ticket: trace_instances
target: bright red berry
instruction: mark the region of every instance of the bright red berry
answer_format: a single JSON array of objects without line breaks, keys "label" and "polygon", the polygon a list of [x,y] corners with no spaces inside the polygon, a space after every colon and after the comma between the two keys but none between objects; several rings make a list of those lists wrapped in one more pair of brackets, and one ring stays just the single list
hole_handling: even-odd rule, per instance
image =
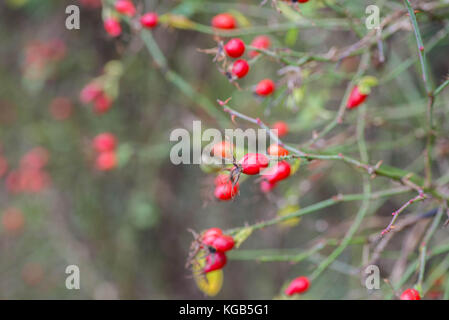
[{"label": "bright red berry", "polygon": [[267,157],[263,154],[257,153],[248,153],[241,159],[239,163],[240,163],[242,169],[242,173],[250,175],[254,175],[259,173],[262,168],[264,168],[268,167],[269,161]]},{"label": "bright red berry", "polygon": [[235,61],[232,67],[232,74],[239,78],[244,78],[242,77],[246,76],[249,71],[250,68],[248,63],[247,61],[243,59],[238,59],[240,60]]},{"label": "bright red berry", "polygon": [[272,127],[272,129],[274,129],[278,131],[277,133],[279,138],[280,137],[284,136],[289,133],[289,129],[288,124],[282,121],[277,121],[279,122],[274,123]]},{"label": "bright red berry", "polygon": [[207,273],[213,271],[218,270],[224,267],[227,261],[227,258],[224,252],[217,251],[206,256],[206,263],[204,268],[204,272]]},{"label": "bright red berry", "polygon": [[219,174],[214,180],[215,187],[216,186],[222,185],[230,181],[229,174]]},{"label": "bright red berry", "polygon": [[208,245],[212,245],[213,241],[219,236],[223,234],[222,230],[219,228],[209,228],[211,229],[207,229],[202,235],[202,242],[203,242]]},{"label": "bright red berry", "polygon": [[280,162],[276,164],[272,167],[268,169],[264,172],[264,179],[265,179],[272,184],[276,183],[289,177],[291,172],[291,168],[290,164],[286,161],[280,161]]},{"label": "bright red berry", "polygon": [[103,92],[101,92],[94,100],[94,110],[97,114],[101,114],[109,110],[112,105],[112,102],[108,96]]},{"label": "bright red berry", "polygon": [[233,238],[231,236],[227,235],[218,235],[212,243],[212,247],[216,249],[217,251],[221,252],[225,252],[230,250],[233,248],[235,243]]},{"label": "bright red berry", "polygon": [[157,13],[151,12],[145,14],[140,18],[140,22],[142,26],[143,27],[152,29],[150,28],[152,28],[156,27],[158,23],[158,17]]},{"label": "bright red berry", "polygon": [[267,153],[272,156],[279,156],[277,157],[285,156],[289,154],[289,151],[277,144],[273,144],[269,146],[267,150]]},{"label": "bright red berry", "polygon": [[96,162],[95,164],[97,169],[101,171],[107,171],[111,170],[116,167],[117,164],[116,155],[114,151],[109,151],[107,152],[101,152],[97,157]]},{"label": "bright red berry", "polygon": [[212,22],[211,20],[212,27],[219,29],[232,29],[236,28],[236,22],[233,16],[227,13],[223,13],[217,15],[213,17]]},{"label": "bright red berry", "polygon": [[401,293],[400,300],[421,300],[421,298],[419,293],[417,290],[409,288],[410,289],[406,289],[402,294]]},{"label": "bright red berry", "polygon": [[358,86],[355,86],[352,90],[348,99],[347,106],[348,109],[356,108],[357,107],[363,103],[366,99],[368,95],[366,94],[361,93],[360,90]]},{"label": "bright red berry", "polygon": [[[255,37],[251,43],[251,46],[260,49],[268,49],[271,45],[271,41],[269,37],[264,35],[260,35],[260,36]],[[249,52],[249,56],[252,58],[253,58],[261,53],[258,52],[253,50]]]},{"label": "bright red berry", "polygon": [[136,9],[132,1],[128,0],[117,0],[115,3],[115,9],[120,13],[126,15],[130,17],[134,16],[136,12]]},{"label": "bright red berry", "polygon": [[237,58],[243,55],[245,51],[245,45],[243,41],[238,38],[234,38],[230,40],[225,44],[224,49],[226,51],[227,55],[233,58]]},{"label": "bright red berry", "polygon": [[310,282],[308,278],[304,276],[300,276],[292,281],[286,289],[285,292],[286,295],[290,296],[295,294],[299,294],[303,293],[307,291],[310,285]]},{"label": "bright red berry", "polygon": [[216,186],[215,189],[214,194],[217,199],[224,201],[231,200],[238,193],[239,189],[239,185],[237,182],[233,187],[233,183],[230,181],[228,181],[224,183]]},{"label": "bright red berry", "polygon": [[115,150],[116,144],[116,140],[115,136],[111,133],[107,132],[99,134],[94,138],[93,142],[93,145],[94,149],[98,152],[104,152],[111,151]]},{"label": "bright red berry", "polygon": [[257,85],[255,90],[258,95],[262,96],[266,96],[270,95],[274,92],[275,88],[275,83],[270,79],[262,79]]},{"label": "bright red berry", "polygon": [[104,21],[104,27],[106,31],[109,35],[113,37],[119,37],[122,31],[120,23],[114,18],[109,18]]}]

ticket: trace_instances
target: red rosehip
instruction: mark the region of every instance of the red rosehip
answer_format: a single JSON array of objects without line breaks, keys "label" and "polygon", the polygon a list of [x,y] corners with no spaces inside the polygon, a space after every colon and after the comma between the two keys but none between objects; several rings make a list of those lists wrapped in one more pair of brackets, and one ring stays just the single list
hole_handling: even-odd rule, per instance
[{"label": "red rosehip", "polygon": [[266,96],[270,95],[274,92],[275,88],[275,83],[270,79],[264,79],[259,82],[256,87],[256,93],[261,96]]},{"label": "red rosehip", "polygon": [[232,29],[236,28],[236,24],[235,20],[233,16],[227,13],[223,13],[217,15],[213,17],[212,22],[211,20],[212,27],[219,29]]},{"label": "red rosehip", "polygon": [[232,182],[228,180],[228,182],[218,185],[215,188],[214,194],[217,199],[224,201],[230,200],[238,193],[239,189],[239,184],[237,183],[233,186]]},{"label": "red rosehip", "polygon": [[250,175],[254,175],[259,173],[262,168],[264,168],[268,167],[269,161],[267,157],[263,154],[257,153],[248,153],[239,162],[242,168],[242,173]]},{"label": "red rosehip", "polygon": [[104,27],[106,31],[109,35],[113,37],[119,37],[122,31],[120,23],[114,18],[109,18],[104,21]]},{"label": "red rosehip", "polygon": [[299,294],[303,293],[308,290],[309,286],[310,286],[310,282],[308,278],[304,276],[300,276],[292,281],[286,289],[285,292],[286,295],[290,296],[295,294]]},{"label": "red rosehip", "polygon": [[116,144],[116,140],[115,136],[111,133],[107,132],[99,134],[94,138],[93,142],[93,145],[94,149],[98,152],[104,152],[111,151],[115,150]]},{"label": "red rosehip", "polygon": [[248,73],[250,68],[248,63],[246,60],[240,59],[236,61],[235,61],[232,67],[232,74],[239,78],[243,78]]},{"label": "red rosehip", "polygon": [[224,49],[229,57],[236,58],[237,58],[243,55],[245,51],[245,45],[243,41],[238,38],[234,38],[230,40],[225,44]]},{"label": "red rosehip", "polygon": [[[271,45],[271,41],[269,37],[264,35],[260,35],[260,36],[255,37],[251,43],[251,46],[260,49],[268,49]],[[260,54],[259,52],[253,50],[249,52],[249,56],[252,58],[253,58]]]},{"label": "red rosehip", "polygon": [[365,101],[368,95],[366,94],[361,93],[358,86],[355,86],[352,90],[348,99],[347,106],[348,109],[356,108],[357,107]]},{"label": "red rosehip", "polygon": [[94,103],[94,110],[97,114],[101,114],[107,112],[105,111],[109,110],[112,105],[112,102],[108,96],[103,92],[102,92],[95,98]]},{"label": "red rosehip", "polygon": [[262,180],[260,183],[260,189],[262,193],[267,193],[271,192],[271,191],[276,185],[276,183],[272,183],[266,180]]},{"label": "red rosehip", "polygon": [[234,246],[235,243],[233,238],[231,236],[227,235],[218,235],[212,243],[212,245],[211,246],[217,250],[215,251],[224,252],[231,250]]},{"label": "red rosehip", "polygon": [[136,12],[136,9],[132,1],[128,0],[117,0],[115,3],[115,9],[120,13],[126,15],[130,17],[134,16]]},{"label": "red rosehip", "polygon": [[202,238],[201,241],[205,244],[211,246],[213,245],[213,243],[217,237],[222,235],[222,230],[219,228],[211,228],[207,230],[202,234]]},{"label": "red rosehip", "polygon": [[93,101],[102,91],[102,88],[98,85],[94,83],[88,83],[82,90],[80,94],[80,101],[83,103],[89,103]]},{"label": "red rosehip", "polygon": [[406,289],[402,294],[401,293],[400,300],[421,300],[421,298],[419,293],[417,290],[409,288],[410,289]]},{"label": "red rosehip", "polygon": [[116,167],[117,164],[116,155],[114,151],[109,151],[107,152],[103,152],[98,155],[95,164],[97,169],[101,171],[108,171]]},{"label": "red rosehip", "polygon": [[214,180],[215,187],[216,186],[222,185],[230,181],[229,174],[219,174]]},{"label": "red rosehip", "polygon": [[289,177],[291,172],[291,167],[289,163],[285,161],[281,161],[272,167],[268,169],[264,172],[264,179],[273,184],[285,179]]},{"label": "red rosehip", "polygon": [[272,156],[276,156],[278,157],[285,156],[289,154],[289,151],[277,144],[273,144],[269,146],[267,150],[267,153]]},{"label": "red rosehip", "polygon": [[156,27],[158,23],[158,17],[157,13],[153,12],[150,12],[145,14],[140,18],[140,22],[142,26],[143,27],[148,28],[150,29]]},{"label": "red rosehip", "polygon": [[224,267],[227,261],[227,257],[226,257],[225,253],[218,251],[214,253],[210,253],[210,254],[206,256],[206,263],[204,268],[204,272],[207,273],[213,271],[218,270]]},{"label": "red rosehip", "polygon": [[284,136],[289,133],[289,129],[288,124],[282,121],[277,121],[279,122],[274,123],[272,127],[272,129],[274,129],[278,131],[277,133],[279,138],[280,137]]}]

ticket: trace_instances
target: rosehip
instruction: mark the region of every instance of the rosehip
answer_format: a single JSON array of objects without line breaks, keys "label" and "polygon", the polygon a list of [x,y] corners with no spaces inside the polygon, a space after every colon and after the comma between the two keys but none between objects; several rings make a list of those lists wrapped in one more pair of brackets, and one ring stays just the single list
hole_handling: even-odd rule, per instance
[{"label": "rosehip", "polygon": [[119,37],[122,31],[120,23],[114,18],[109,18],[104,21],[104,27],[106,31],[109,35],[113,37]]},{"label": "rosehip", "polygon": [[272,167],[268,169],[264,172],[264,179],[273,184],[285,179],[289,177],[291,172],[291,167],[289,163],[285,161],[281,161]]},{"label": "rosehip", "polygon": [[225,184],[230,181],[229,176],[228,174],[219,174],[214,180],[214,184],[217,186]]},{"label": "rosehip", "polygon": [[109,151],[107,152],[103,152],[98,155],[96,161],[96,168],[101,171],[108,171],[116,167],[117,164],[116,155],[114,151]]},{"label": "rosehip", "polygon": [[285,292],[286,295],[290,296],[295,294],[299,294],[303,293],[308,290],[309,286],[310,286],[310,282],[308,278],[303,276],[300,276],[292,281],[286,289]]},{"label": "rosehip", "polygon": [[421,300],[421,298],[419,293],[417,290],[413,289],[409,288],[411,289],[407,289],[401,294],[400,299],[401,300]]},{"label": "rosehip", "polygon": [[250,68],[248,63],[246,60],[240,59],[236,61],[235,61],[232,67],[232,74],[239,78],[243,78],[248,73]]},{"label": "rosehip", "polygon": [[205,244],[211,246],[213,246],[212,245],[214,241],[217,237],[222,235],[222,230],[219,228],[210,228],[203,233],[201,241]]},{"label": "rosehip", "polygon": [[348,109],[356,108],[357,107],[365,101],[368,95],[366,94],[361,93],[359,87],[357,86],[355,86],[352,90],[348,99],[347,106]]},{"label": "rosehip", "polygon": [[272,127],[272,129],[278,130],[277,135],[278,133],[278,137],[281,137],[286,135],[287,134],[288,134],[289,129],[288,125],[284,122],[283,121],[279,121],[275,123],[274,123]]},{"label": "rosehip", "polygon": [[112,151],[115,149],[116,145],[116,140],[115,136],[111,133],[107,132],[99,134],[94,138],[93,143],[93,145],[94,149],[98,152],[103,152]]},{"label": "rosehip", "polygon": [[142,26],[143,27],[148,28],[150,29],[156,27],[158,23],[158,16],[157,14],[153,12],[150,12],[145,14],[140,18],[140,22]]},{"label": "rosehip", "polygon": [[136,12],[136,9],[132,1],[128,0],[117,0],[115,4],[115,9],[120,13],[126,15],[130,17],[134,16]]},{"label": "rosehip", "polygon": [[224,49],[226,51],[227,55],[233,58],[237,58],[243,55],[245,51],[245,45],[243,41],[238,38],[234,38],[230,40],[225,44]]},{"label": "rosehip", "polygon": [[94,101],[94,100],[102,91],[102,90],[97,84],[93,83],[89,83],[83,88],[80,94],[80,101],[83,103],[88,103]]},{"label": "rosehip", "polygon": [[212,22],[211,20],[212,27],[219,29],[233,29],[236,27],[236,23],[234,17],[231,15],[227,13],[223,13],[217,15],[213,17]]},{"label": "rosehip", "polygon": [[262,180],[260,183],[260,189],[262,193],[267,193],[271,192],[271,191],[276,185],[276,183],[272,183],[266,180]]},{"label": "rosehip", "polygon": [[270,79],[264,79],[259,82],[256,87],[256,90],[255,90],[258,95],[265,96],[271,95],[274,92],[275,88],[275,83]]},{"label": "rosehip", "polygon": [[223,141],[213,145],[212,150],[212,155],[216,157],[225,158],[232,158],[232,150],[234,149],[232,144],[227,141]]},{"label": "rosehip", "polygon": [[[251,46],[260,49],[268,49],[271,45],[271,41],[269,37],[264,35],[260,35],[260,36],[255,37],[251,43]],[[259,52],[253,50],[249,52],[249,56],[252,58],[253,58],[260,54]]]},{"label": "rosehip", "polygon": [[229,181],[225,183],[217,186],[216,187],[214,193],[215,197],[220,200],[225,201],[230,200],[238,193],[239,189],[239,184],[237,183],[233,186],[232,182],[230,181]]},{"label": "rosehip", "polygon": [[102,92],[95,98],[94,103],[94,110],[97,114],[101,114],[107,112],[105,111],[109,110],[112,105],[112,102],[107,95]]},{"label": "rosehip", "polygon": [[248,153],[239,162],[242,168],[242,172],[249,175],[254,175],[259,173],[262,168],[264,168],[268,167],[269,161],[267,157],[263,154],[257,153]]},{"label": "rosehip", "polygon": [[227,261],[227,257],[226,257],[225,253],[218,251],[214,253],[210,253],[206,258],[206,263],[204,268],[204,272],[207,273],[213,271],[218,270],[224,267]]},{"label": "rosehip", "polygon": [[279,156],[277,157],[285,156],[289,154],[289,151],[277,144],[273,144],[269,146],[267,150],[267,153],[272,156]]},{"label": "rosehip", "polygon": [[233,238],[231,236],[227,235],[218,235],[212,243],[212,245],[211,246],[220,252],[225,252],[231,250],[234,246],[235,243]]}]

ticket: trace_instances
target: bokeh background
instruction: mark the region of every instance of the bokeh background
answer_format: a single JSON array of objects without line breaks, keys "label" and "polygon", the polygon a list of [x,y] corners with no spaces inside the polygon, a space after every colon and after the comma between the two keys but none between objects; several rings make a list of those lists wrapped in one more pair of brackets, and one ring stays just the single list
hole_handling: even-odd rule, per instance
[{"label": "bokeh background", "polygon": [[[111,39],[103,29],[102,10],[94,1],[36,0],[5,0],[0,3],[0,199],[0,298],[5,299],[187,299],[204,299],[185,266],[192,238],[188,228],[200,231],[210,227],[233,228],[275,217],[286,206],[306,206],[339,194],[362,192],[361,174],[346,164],[335,162],[314,162],[303,164],[297,174],[279,186],[270,199],[261,194],[258,185],[251,178],[242,183],[240,196],[232,202],[220,203],[213,199],[213,175],[203,172],[198,165],[173,165],[170,161],[170,132],[176,128],[191,129],[193,120],[202,120],[203,126],[224,129],[218,121],[163,76],[139,38],[126,27],[121,38]],[[292,131],[285,140],[297,145],[310,139],[314,130],[318,130],[335,116],[347,84],[358,68],[359,55],[337,63],[314,63],[303,66],[301,83],[294,93],[263,101],[254,97],[250,88],[264,77],[278,78],[281,65],[272,59],[258,59],[245,79],[240,81],[243,90],[239,91],[218,71],[210,56],[196,50],[217,46],[212,35],[195,31],[172,28],[162,24],[153,33],[171,69],[179,73],[192,88],[213,101],[232,97],[231,105],[237,110],[270,122],[286,120]],[[368,101],[366,133],[371,163],[380,161],[422,174],[425,139],[425,104],[414,37],[405,21],[396,33],[384,41],[386,63],[378,63],[375,45],[367,72],[381,80]],[[315,212],[291,227],[272,226],[254,232],[240,248],[229,255],[229,262],[224,271],[224,285],[217,298],[248,299],[270,299],[279,295],[284,284],[296,276],[310,273],[334,248],[327,247],[298,264],[286,261],[261,262],[256,259],[263,255],[300,253],[321,239],[342,239],[359,207],[359,202],[347,202]],[[318,1],[303,6],[303,12],[311,26],[287,28],[273,32],[267,26],[290,21],[285,12],[279,13],[268,4],[260,8],[257,1],[139,1],[139,9],[181,14],[207,26],[215,14],[228,11],[237,15],[241,25],[262,26],[269,32],[274,47],[288,47],[300,52],[326,53],[333,47],[345,47],[357,41],[357,36],[347,27],[346,18]],[[349,246],[338,259],[315,283],[304,297],[311,299],[379,299],[392,290],[382,282],[382,290],[369,292],[364,288],[358,267],[362,265],[365,240],[388,225],[392,212],[410,198],[410,194],[373,201],[358,236],[361,242]],[[417,258],[416,244],[430,222],[423,220],[396,236],[379,261],[382,276],[399,278],[409,261]],[[421,20],[424,39],[437,41],[429,55],[432,78],[437,84],[447,75],[449,46],[446,7],[442,6],[435,15],[424,15]],[[434,175],[443,187],[448,184],[449,146],[447,116],[449,109],[447,93],[442,93],[435,107],[439,135],[436,142]],[[78,100],[82,88],[93,79],[106,74],[116,96],[109,111],[99,115]],[[118,167],[104,173],[96,170],[92,140],[97,134],[108,131],[118,138]],[[333,132],[326,150],[358,156],[355,134],[356,113],[350,113],[343,125]],[[362,34],[369,33],[363,25],[364,10],[372,1],[329,1],[348,10]],[[72,263],[80,267],[81,290],[66,290],[64,269]],[[68,4],[77,4],[81,11],[81,30],[67,30],[65,9]],[[407,214],[420,214],[438,205],[430,200],[410,207]],[[401,2],[377,1],[385,14],[403,8]],[[444,278],[438,277],[438,283],[426,282],[436,298],[442,298]],[[381,177],[372,180],[373,191],[398,186]],[[447,230],[438,228],[433,240],[437,245],[447,243]],[[439,256],[429,260],[429,272],[444,262],[448,258]],[[38,171],[29,172],[23,168],[41,161]],[[241,37],[248,44],[257,32]],[[401,71],[395,68],[405,61],[410,61]],[[237,120],[238,127],[246,128],[249,124]],[[105,71],[105,65],[114,71],[112,76]],[[334,26],[326,26],[326,21],[336,21]],[[314,18],[325,24],[314,26]]]}]

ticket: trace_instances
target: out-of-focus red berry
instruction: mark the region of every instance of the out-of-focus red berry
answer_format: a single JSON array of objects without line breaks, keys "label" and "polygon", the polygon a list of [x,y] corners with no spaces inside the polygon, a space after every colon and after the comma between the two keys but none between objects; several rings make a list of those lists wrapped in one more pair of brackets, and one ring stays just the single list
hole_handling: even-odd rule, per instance
[{"label": "out-of-focus red berry", "polygon": [[401,294],[400,299],[401,300],[421,300],[421,298],[419,293],[417,290],[410,288],[408,289],[407,289]]},{"label": "out-of-focus red berry", "polygon": [[237,182],[233,187],[233,182],[229,181],[222,184],[216,186],[215,189],[214,194],[216,198],[220,200],[225,201],[231,200],[234,196],[238,194],[239,189],[239,185]]},{"label": "out-of-focus red berry", "polygon": [[113,37],[117,37],[121,35],[122,31],[121,25],[120,24],[118,20],[114,18],[108,18],[104,20],[104,27],[106,31],[109,35]]},{"label": "out-of-focus red berry", "polygon": [[130,17],[134,16],[136,12],[136,9],[132,1],[128,0],[117,0],[115,3],[115,9],[120,13],[124,15],[126,15]]},{"label": "out-of-focus red berry", "polygon": [[[269,37],[264,35],[261,35],[254,38],[250,45],[253,47],[260,49],[268,49],[271,45],[271,41]],[[249,52],[249,56],[252,58],[253,58],[260,54],[260,53],[254,50],[253,50]]]},{"label": "out-of-focus red berry", "polygon": [[268,167],[269,161],[267,157],[263,154],[257,153],[248,153],[239,162],[242,168],[242,173],[250,175],[254,175],[259,173],[262,169]]},{"label": "out-of-focus red berry", "polygon": [[95,83],[88,83],[82,90],[80,94],[80,101],[85,104],[94,101],[95,99],[103,90],[100,86]]},{"label": "out-of-focus red berry", "polygon": [[272,183],[266,180],[262,180],[260,183],[260,189],[262,193],[267,193],[271,192],[271,191],[276,185],[276,183]]},{"label": "out-of-focus red berry", "polygon": [[98,152],[104,152],[111,151],[115,150],[117,141],[116,142],[116,138],[112,133],[106,132],[104,133],[99,134],[94,138],[93,143],[93,145],[94,149]]},{"label": "out-of-focus red berry", "polygon": [[363,103],[366,99],[368,95],[366,94],[361,93],[360,90],[358,86],[355,86],[352,90],[348,99],[347,106],[348,109],[352,109],[357,107]]},{"label": "out-of-focus red berry", "polygon": [[19,232],[23,229],[25,223],[25,219],[23,214],[19,209],[10,207],[3,212],[1,219],[2,226],[5,231],[12,234],[15,234]]},{"label": "out-of-focus red berry", "polygon": [[48,152],[45,148],[41,147],[35,147],[29,151],[21,158],[20,165],[23,169],[42,169],[48,162],[49,158],[49,154]]},{"label": "out-of-focus red berry", "polygon": [[288,124],[282,121],[278,121],[272,125],[272,129],[274,129],[278,131],[277,133],[279,138],[280,137],[284,136],[289,133],[289,129]]},{"label": "out-of-focus red berry", "polygon": [[102,92],[95,98],[94,103],[94,109],[95,113],[100,114],[104,113],[109,110],[112,105],[112,101],[111,100],[105,93]]},{"label": "out-of-focus red berry", "polygon": [[212,22],[211,20],[212,27],[219,29],[232,29],[236,28],[236,22],[234,18],[231,14],[226,13],[222,13],[217,15],[213,17]]},{"label": "out-of-focus red berry", "polygon": [[285,156],[289,154],[289,151],[286,149],[277,144],[273,144],[269,146],[267,150],[267,153],[272,156],[279,156],[277,157]]},{"label": "out-of-focus red berry", "polygon": [[299,294],[303,293],[307,291],[310,285],[310,282],[308,278],[304,276],[300,276],[292,281],[286,289],[285,292],[286,295],[290,296],[295,294]]},{"label": "out-of-focus red berry", "polygon": [[264,179],[265,179],[272,184],[276,183],[289,177],[291,172],[291,168],[290,164],[286,161],[281,161],[272,167],[271,167],[264,172]]},{"label": "out-of-focus red berry", "polygon": [[107,171],[111,170],[115,168],[117,164],[116,153],[113,151],[109,151],[107,152],[103,152],[98,155],[96,159],[96,163],[95,164],[97,169],[101,171]]},{"label": "out-of-focus red berry", "polygon": [[274,92],[275,88],[275,83],[270,79],[262,79],[257,85],[255,90],[258,95],[262,96],[266,96],[270,95]]},{"label": "out-of-focus red berry", "polygon": [[148,12],[150,13],[146,13],[140,18],[140,22],[142,26],[142,27],[151,29],[152,28],[156,27],[158,23],[158,17],[157,13],[153,12]]}]

